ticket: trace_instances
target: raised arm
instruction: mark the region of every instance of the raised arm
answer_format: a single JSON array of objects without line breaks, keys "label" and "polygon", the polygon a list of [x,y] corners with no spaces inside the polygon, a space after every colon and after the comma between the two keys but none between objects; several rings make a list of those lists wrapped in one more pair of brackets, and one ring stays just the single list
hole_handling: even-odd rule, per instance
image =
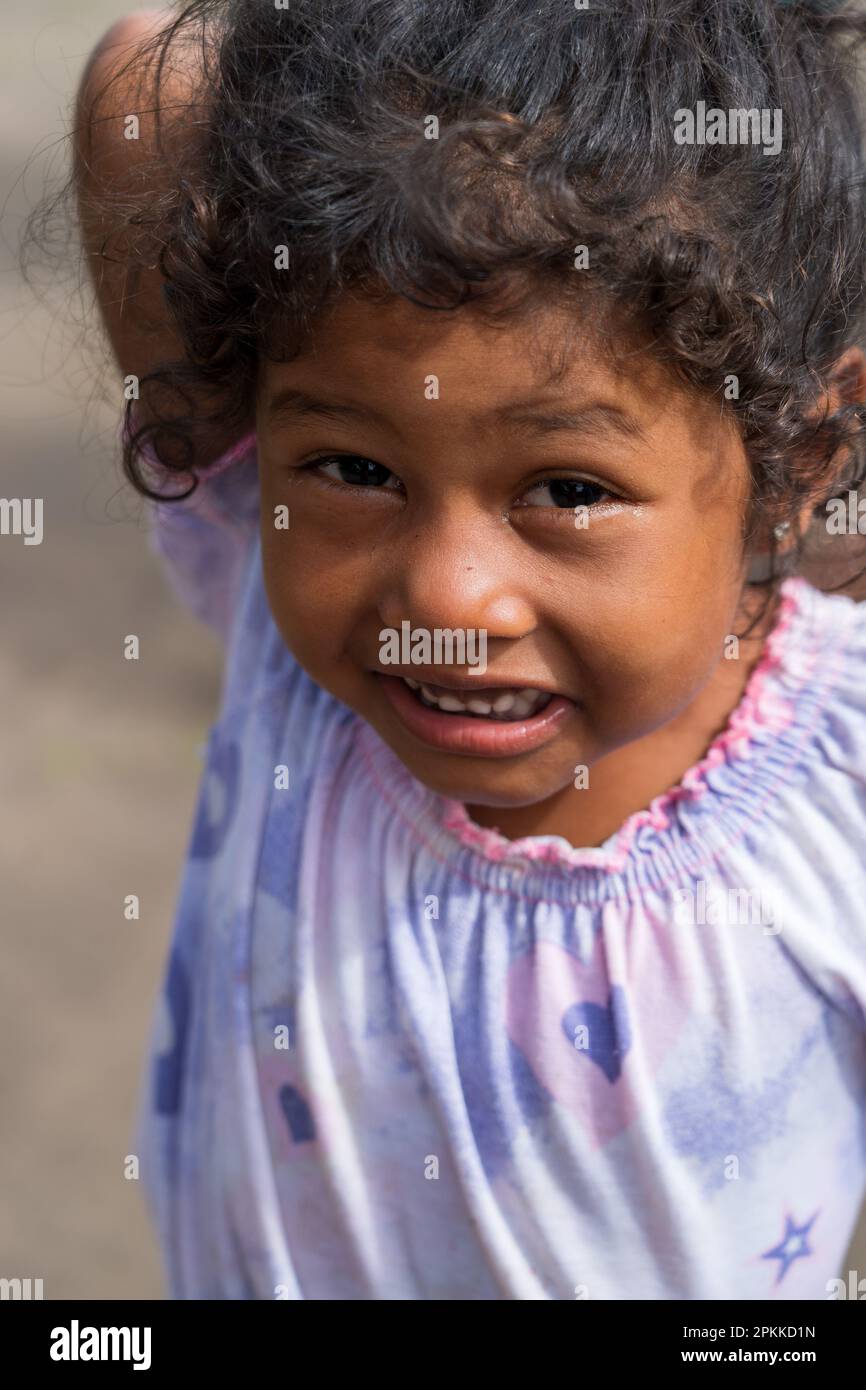
[{"label": "raised arm", "polygon": [[[74,144],[76,190],[85,254],[105,327],[122,374],[143,378],[163,363],[184,360],[184,347],[164,300],[159,258],[165,244],[160,232],[159,207],[171,197],[180,168],[195,158],[195,142],[207,121],[206,97],[202,92],[202,37],[181,29],[162,46],[155,41],[175,20],[170,11],[154,10],[133,14],[117,22],[101,38],[89,60],[77,94]],[[209,463],[237,441],[239,431],[222,429],[204,437],[198,463]],[[144,421],[155,395],[144,392],[137,414]]]}]

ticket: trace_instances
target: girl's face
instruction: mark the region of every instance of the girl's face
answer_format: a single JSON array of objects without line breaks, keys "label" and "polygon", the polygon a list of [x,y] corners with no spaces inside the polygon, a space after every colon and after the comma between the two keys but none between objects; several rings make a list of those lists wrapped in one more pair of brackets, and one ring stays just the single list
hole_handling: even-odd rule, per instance
[{"label": "girl's face", "polygon": [[[738,433],[714,400],[685,393],[654,359],[625,346],[617,367],[591,337],[574,333],[574,309],[552,308],[498,327],[470,308],[442,314],[395,299],[385,304],[346,296],[321,320],[308,353],[288,364],[267,364],[260,379],[258,414],[265,581],[274,618],[290,650],[313,679],[369,722],[419,780],[440,793],[478,806],[532,806],[574,784],[575,770],[662,728],[690,707],[724,659],[725,638],[737,629],[744,578],[742,530],[749,488],[748,464]],[[456,638],[420,666],[384,649],[385,629],[400,634],[405,623],[412,642],[450,630]],[[463,710],[430,709],[402,677],[453,693]],[[566,353],[567,368],[552,380],[547,353]],[[288,528],[274,523],[277,508],[288,508]],[[478,663],[486,636],[486,669]]]}]

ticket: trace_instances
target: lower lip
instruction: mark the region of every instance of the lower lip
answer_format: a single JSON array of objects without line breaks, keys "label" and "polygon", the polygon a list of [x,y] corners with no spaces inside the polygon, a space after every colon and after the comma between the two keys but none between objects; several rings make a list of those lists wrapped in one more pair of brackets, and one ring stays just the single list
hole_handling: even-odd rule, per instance
[{"label": "lower lip", "polygon": [[534,750],[550,741],[556,736],[563,721],[575,707],[571,700],[555,694],[543,710],[536,715],[523,720],[493,722],[467,715],[449,714],[424,706],[400,678],[379,674],[379,680],[387,697],[408,731],[428,746],[438,750],[473,756],[492,757],[507,757]]}]

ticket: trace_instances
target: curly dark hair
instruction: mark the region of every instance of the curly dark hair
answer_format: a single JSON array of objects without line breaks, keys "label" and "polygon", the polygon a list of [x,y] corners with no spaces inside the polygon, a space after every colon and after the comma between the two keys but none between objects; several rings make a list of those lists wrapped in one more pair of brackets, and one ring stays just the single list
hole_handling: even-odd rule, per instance
[{"label": "curly dark hair", "polygon": [[[571,0],[290,0],[193,0],[148,44],[158,71],[177,36],[195,34],[201,51],[201,91],[208,113],[169,194],[134,215],[158,237],[166,300],[185,346],[186,361],[163,363],[140,382],[150,408],[129,425],[124,468],[138,490],[157,497],[145,456],[195,482],[207,469],[199,451],[205,398],[208,425],[251,427],[259,359],[287,360],[303,348],[319,314],[347,286],[402,296],[435,312],[473,301],[493,314],[521,313],[544,297],[586,296],[625,310],[680,381],[716,394],[738,422],[751,464],[753,500],[745,540],[796,514],[827,484],[815,511],[863,480],[865,403],[823,407],[832,364],[863,336],[866,203],[858,66],[866,19],[860,7],[817,0],[592,0],[584,10]],[[777,155],[754,143],[676,143],[675,112],[708,108],[782,111],[784,139]],[[739,398],[725,400],[724,381],[737,377]],[[587,247],[586,268],[574,269],[577,246]],[[287,247],[288,268],[277,268],[279,246]]]}]

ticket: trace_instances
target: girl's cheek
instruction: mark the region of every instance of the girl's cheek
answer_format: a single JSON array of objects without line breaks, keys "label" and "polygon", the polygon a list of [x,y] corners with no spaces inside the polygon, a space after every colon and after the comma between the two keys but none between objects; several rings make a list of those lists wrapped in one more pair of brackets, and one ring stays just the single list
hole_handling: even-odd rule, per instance
[{"label": "girl's cheek", "polygon": [[618,622],[611,616],[609,626],[597,630],[595,641],[584,641],[576,653],[579,664],[583,666],[588,694],[600,719],[606,720],[608,711],[617,724],[641,723],[671,716],[700,690],[717,666],[724,650],[725,616],[696,609],[694,621],[684,622],[671,609],[622,613]]},{"label": "girl's cheek", "polygon": [[287,647],[313,677],[324,676],[332,665],[339,661],[359,624],[351,584],[347,584],[345,575],[334,572],[320,552],[308,557],[298,549],[287,550],[280,543],[264,547],[263,562],[265,587],[272,617]]}]

